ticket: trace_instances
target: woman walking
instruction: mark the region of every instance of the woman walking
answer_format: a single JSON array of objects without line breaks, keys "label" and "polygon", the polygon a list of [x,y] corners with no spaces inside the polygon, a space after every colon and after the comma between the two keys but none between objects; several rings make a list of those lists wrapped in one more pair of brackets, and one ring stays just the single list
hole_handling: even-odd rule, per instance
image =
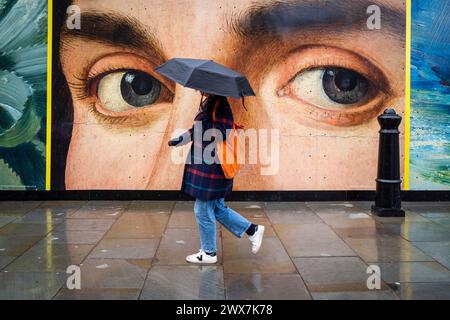
[{"label": "woman walking", "polygon": [[[195,127],[202,129],[201,135],[194,134],[194,126],[181,136],[169,141],[169,146],[180,146],[193,141],[185,167],[182,186],[182,191],[195,198],[194,211],[200,235],[201,248],[199,252],[185,257],[189,263],[217,263],[216,236],[216,220],[237,237],[241,238],[246,234],[250,240],[252,253],[256,254],[260,248],[263,239],[264,225],[255,225],[235,211],[225,205],[224,198],[233,188],[233,179],[226,179],[222,169],[221,164],[204,158],[204,150],[212,141],[203,141],[203,133],[209,129],[216,129],[220,131],[224,140],[226,140],[227,129],[231,129],[233,125],[233,117],[230,105],[224,96],[202,94],[207,98],[200,105],[199,111],[194,119],[194,123],[202,124]],[[200,160],[197,155],[201,155]],[[214,154],[210,156],[215,158]]]}]

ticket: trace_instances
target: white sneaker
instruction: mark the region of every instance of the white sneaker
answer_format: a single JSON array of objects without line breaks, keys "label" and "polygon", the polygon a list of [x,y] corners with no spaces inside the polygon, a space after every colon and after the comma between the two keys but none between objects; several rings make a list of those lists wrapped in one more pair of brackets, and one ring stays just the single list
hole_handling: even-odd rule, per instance
[{"label": "white sneaker", "polygon": [[217,253],[215,256],[211,256],[207,254],[202,250],[201,249],[198,253],[189,255],[186,257],[186,261],[190,263],[203,264],[212,264],[217,262]]},{"label": "white sneaker", "polygon": [[260,225],[257,226],[257,231],[251,236],[249,236],[249,240],[251,241],[252,247],[252,253],[256,254],[259,250],[261,246],[262,241],[265,228],[264,226]]}]

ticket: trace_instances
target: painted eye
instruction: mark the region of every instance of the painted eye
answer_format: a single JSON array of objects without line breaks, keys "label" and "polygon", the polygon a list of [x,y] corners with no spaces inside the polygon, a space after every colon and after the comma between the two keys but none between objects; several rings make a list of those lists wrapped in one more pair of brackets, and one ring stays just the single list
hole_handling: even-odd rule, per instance
[{"label": "painted eye", "polygon": [[376,89],[369,80],[357,72],[349,69],[334,67],[327,67],[325,68],[318,68],[305,71],[297,75],[283,90],[296,98],[305,102],[322,108],[341,109],[348,107],[362,104],[368,101],[372,96],[372,92]]},{"label": "painted eye", "polygon": [[101,79],[98,84],[98,97],[103,107],[110,111],[119,112],[151,105],[157,102],[161,95],[162,85],[157,79],[144,72],[133,70],[125,71],[109,73]]},{"label": "painted eye", "polygon": [[322,84],[325,94],[332,100],[337,103],[344,104],[354,104],[363,100],[367,94],[369,85],[369,81],[358,73],[348,69],[338,68],[324,69],[322,80]]}]

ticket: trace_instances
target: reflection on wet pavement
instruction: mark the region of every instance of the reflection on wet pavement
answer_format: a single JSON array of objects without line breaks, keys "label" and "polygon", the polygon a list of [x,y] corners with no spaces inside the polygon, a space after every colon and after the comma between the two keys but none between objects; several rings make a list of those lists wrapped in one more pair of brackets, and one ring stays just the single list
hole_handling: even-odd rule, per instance
[{"label": "reflection on wet pavement", "polygon": [[[313,292],[324,292],[347,291],[369,291],[366,284],[367,278],[366,270],[368,266],[358,257],[312,257],[310,258],[294,258],[294,262],[308,287]],[[381,289],[387,289],[387,285],[381,285]]]},{"label": "reflection on wet pavement", "polygon": [[224,293],[223,269],[219,266],[209,266],[184,265],[182,266],[155,266],[149,271],[147,279],[140,298],[144,300],[155,299],[187,299],[191,300],[196,299],[207,299],[212,300],[225,298]]},{"label": "reflection on wet pavement", "polygon": [[[0,299],[281,299],[393,299],[450,299],[450,204],[446,202],[403,202],[406,218],[381,218],[372,216],[370,210],[371,202],[231,202],[227,204],[255,223],[267,226],[261,251],[255,256],[250,251],[250,243],[246,237],[238,239],[218,224],[217,231],[218,263],[212,266],[190,265],[185,262],[185,256],[199,250],[198,232],[193,211],[193,202],[158,201],[31,201],[29,202],[0,202]],[[71,265],[80,266],[81,289],[69,290],[67,268]],[[370,290],[367,285],[367,267],[376,265],[380,268],[380,289]]]}]

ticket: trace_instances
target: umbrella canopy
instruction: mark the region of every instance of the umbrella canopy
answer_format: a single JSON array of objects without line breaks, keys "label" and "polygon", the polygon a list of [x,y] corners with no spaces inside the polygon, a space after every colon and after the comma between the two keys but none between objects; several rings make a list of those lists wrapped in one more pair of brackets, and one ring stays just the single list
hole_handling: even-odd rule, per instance
[{"label": "umbrella canopy", "polygon": [[155,71],[184,86],[207,93],[238,98],[245,96],[255,96],[254,92],[245,76],[237,72],[211,60],[192,59],[184,58],[173,58],[155,69]]}]

